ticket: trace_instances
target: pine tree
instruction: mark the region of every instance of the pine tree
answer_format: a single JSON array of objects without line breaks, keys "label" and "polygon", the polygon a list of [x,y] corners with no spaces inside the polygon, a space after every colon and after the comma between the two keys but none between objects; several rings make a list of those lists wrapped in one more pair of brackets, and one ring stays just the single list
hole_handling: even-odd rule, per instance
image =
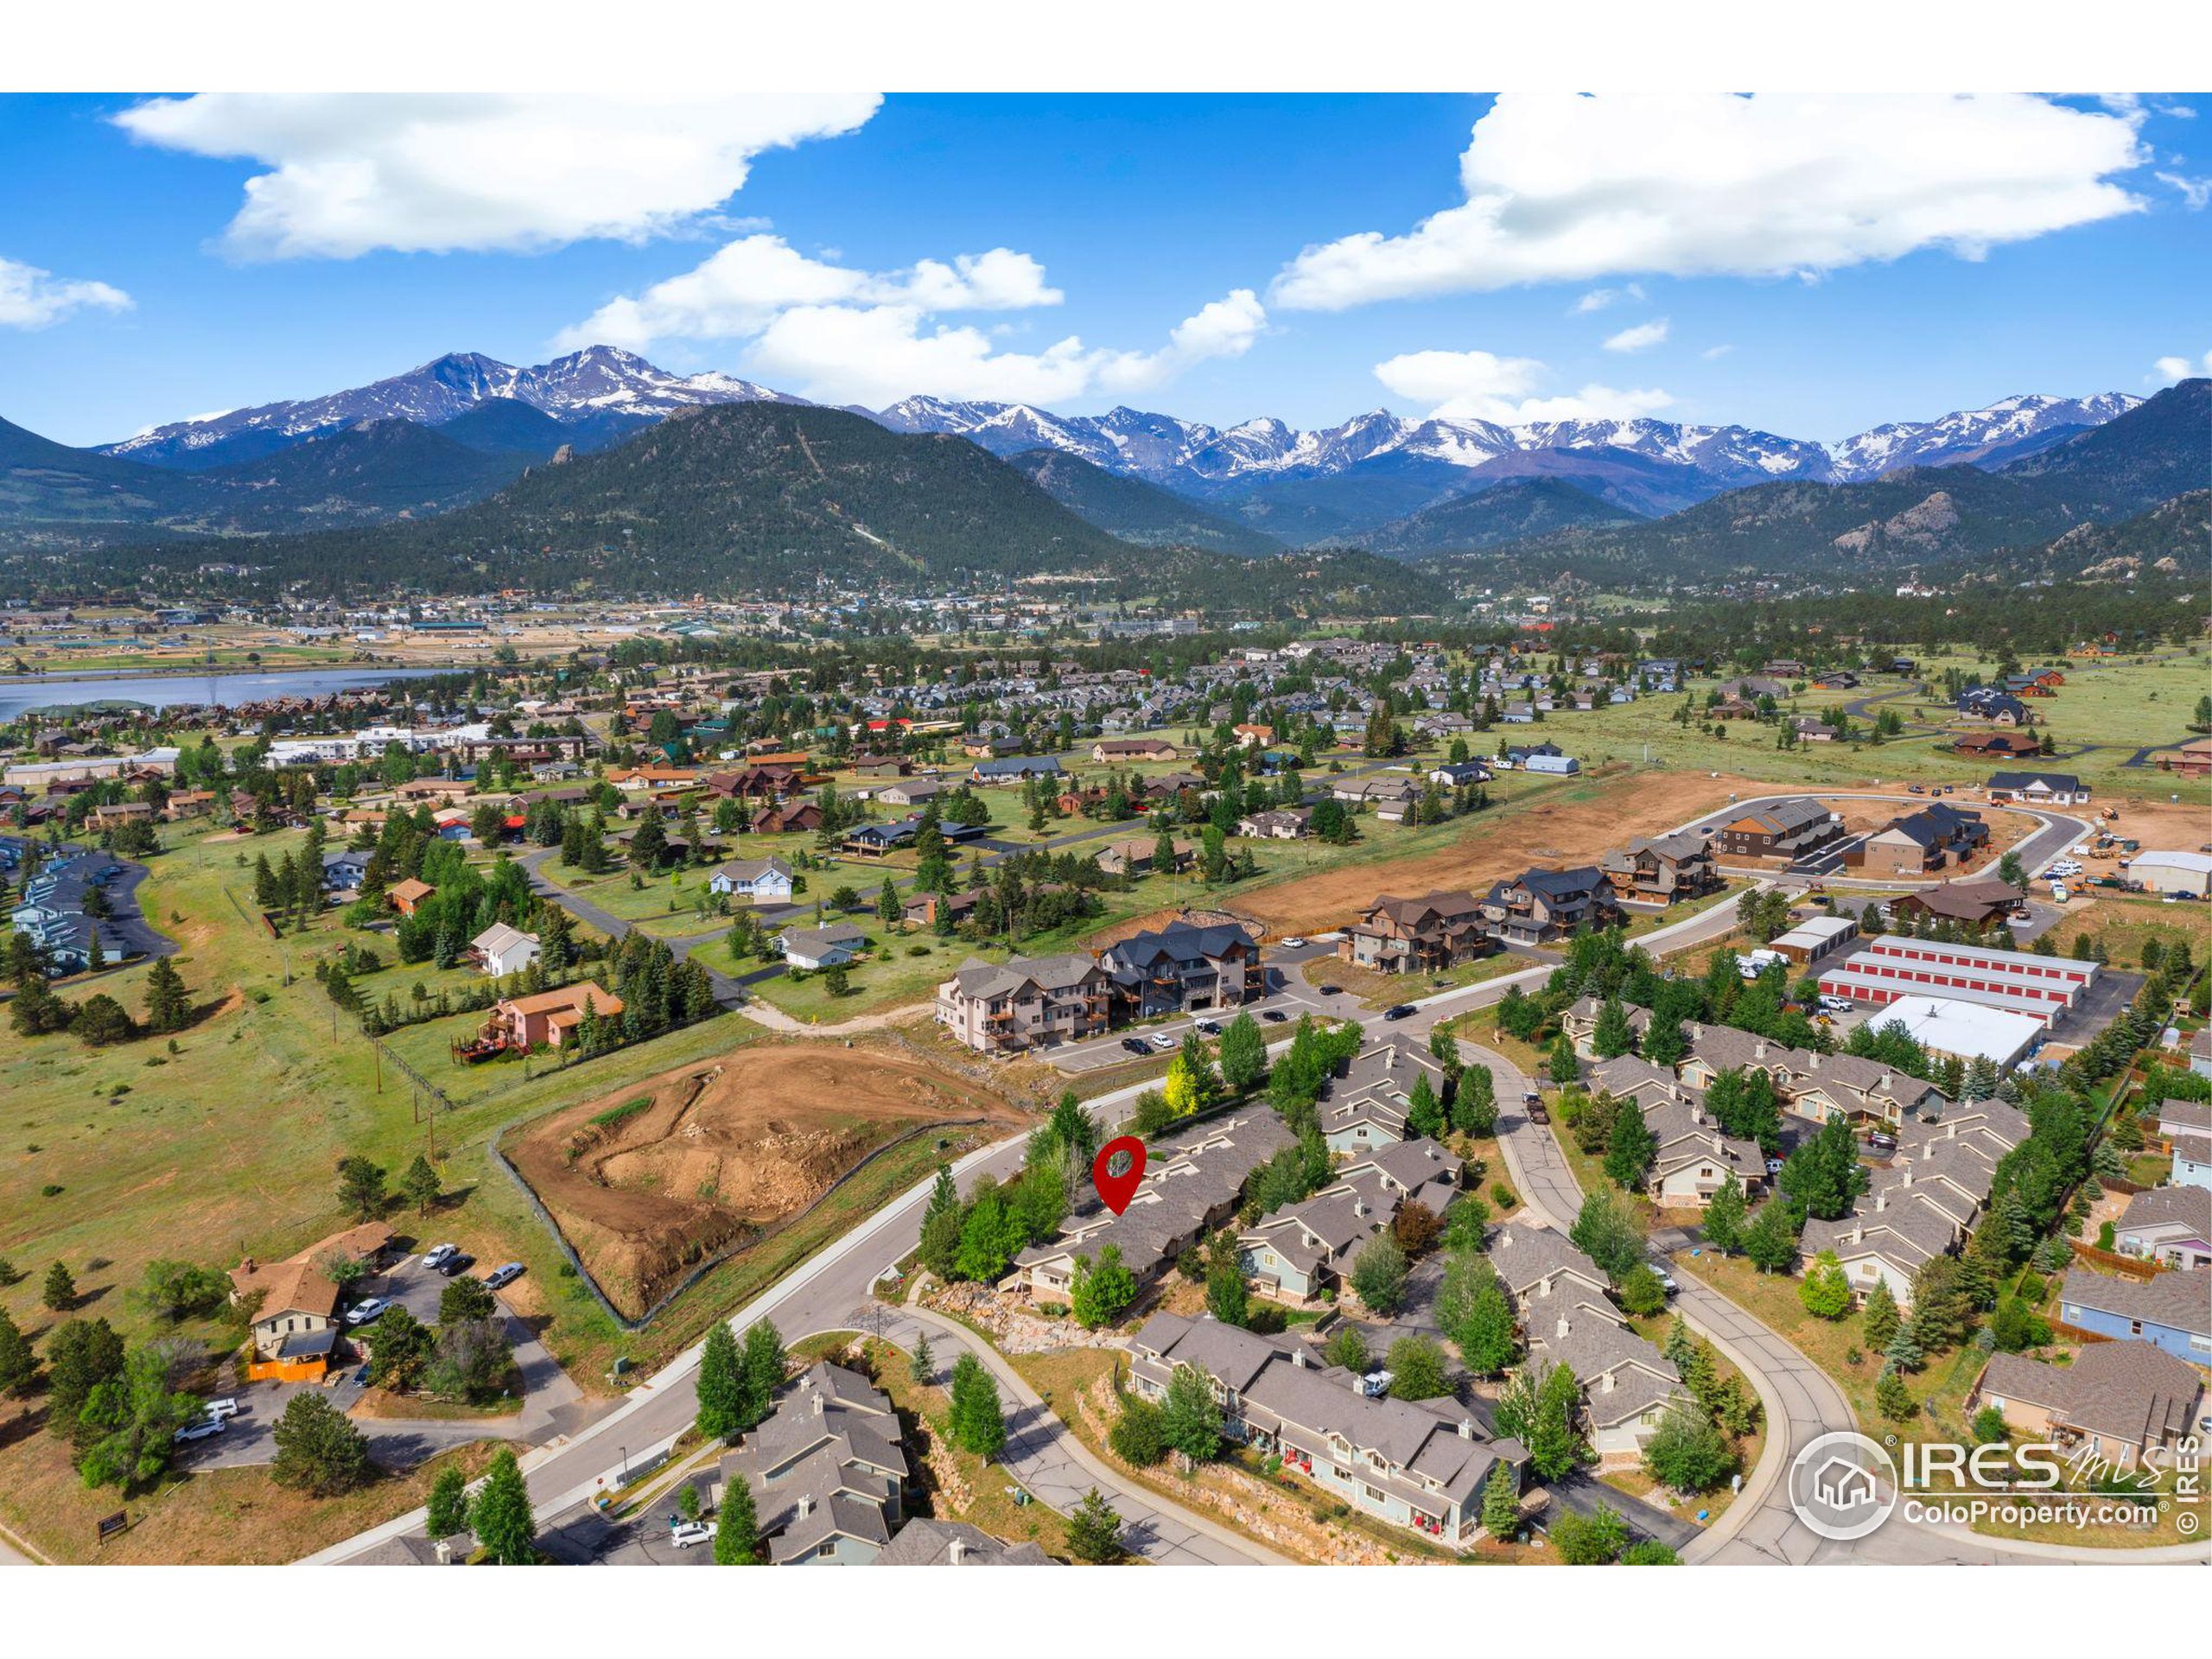
[{"label": "pine tree", "polygon": [[972,1353],[963,1352],[956,1363],[952,1376],[950,1430],[955,1444],[985,1459],[995,1459],[1002,1449],[1006,1436],[1003,1412],[995,1382]]},{"label": "pine tree", "polygon": [[44,1281],[41,1300],[46,1308],[56,1313],[67,1312],[77,1301],[77,1289],[73,1277],[63,1263],[58,1260],[52,1264]]},{"label": "pine tree", "polygon": [[159,1034],[184,1030],[191,1017],[190,1001],[181,978],[168,958],[156,957],[147,975],[146,991],[149,1029]]},{"label": "pine tree", "polygon": [[1917,1414],[1919,1408],[1912,1397],[1899,1370],[1892,1364],[1885,1366],[1878,1379],[1875,1392],[1876,1403],[1884,1416],[1896,1422],[1905,1422]]},{"label": "pine tree", "polygon": [[38,1378],[40,1365],[34,1349],[7,1310],[0,1306],[0,1393],[23,1397],[31,1394]]},{"label": "pine tree", "polygon": [[1656,1139],[1645,1123],[1640,1102],[1632,1096],[1621,1103],[1615,1117],[1604,1165],[1606,1175],[1624,1189],[1632,1190],[1640,1185],[1649,1170],[1656,1149]]},{"label": "pine tree", "polygon": [[1600,1009],[1592,1038],[1592,1049],[1599,1059],[1608,1059],[1629,1054],[1633,1049],[1634,1035],[1624,1008],[1618,997],[1607,999]]},{"label": "pine tree", "polygon": [[935,1370],[933,1353],[927,1330],[918,1331],[915,1344],[909,1360],[909,1376],[914,1384],[925,1386],[932,1381]]},{"label": "pine tree", "polygon": [[714,1543],[714,1560],[717,1565],[760,1565],[760,1541],[757,1515],[753,1497],[746,1480],[740,1476],[728,1482],[715,1522],[716,1530]]},{"label": "pine tree", "polygon": [[728,1441],[743,1431],[744,1382],[741,1375],[738,1344],[726,1320],[718,1320],[709,1329],[702,1349],[696,1388],[698,1430],[703,1438]]},{"label": "pine tree", "polygon": [[1100,1565],[1119,1560],[1123,1553],[1121,1534],[1122,1518],[1096,1489],[1092,1487],[1069,1518],[1066,1533],[1069,1551],[1077,1560]]},{"label": "pine tree", "polygon": [[442,1182],[435,1170],[423,1154],[418,1154],[401,1177],[398,1189],[403,1198],[416,1205],[419,1216],[427,1217],[430,1209],[442,1194]]},{"label": "pine tree", "polygon": [[1886,1279],[1878,1279],[1867,1293],[1863,1318],[1863,1330],[1866,1345],[1872,1351],[1886,1354],[1898,1334],[1901,1320],[1898,1307]]},{"label": "pine tree", "polygon": [[1427,1072],[1418,1075],[1408,1098],[1407,1126],[1415,1136],[1434,1139],[1441,1136],[1446,1128],[1445,1113],[1432,1088]]},{"label": "pine tree", "polygon": [[1500,1461],[1485,1486],[1481,1508],[1480,1520],[1484,1531],[1498,1541],[1510,1541],[1517,1535],[1520,1521],[1518,1482],[1512,1465]]}]

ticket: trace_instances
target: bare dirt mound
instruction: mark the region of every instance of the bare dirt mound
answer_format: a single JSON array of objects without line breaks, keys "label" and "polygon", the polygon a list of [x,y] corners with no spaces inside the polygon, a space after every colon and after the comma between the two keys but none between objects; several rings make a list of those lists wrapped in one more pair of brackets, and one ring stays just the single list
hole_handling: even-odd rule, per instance
[{"label": "bare dirt mound", "polygon": [[547,1116],[512,1140],[506,1152],[612,1300],[633,1317],[650,1306],[696,1264],[736,1247],[803,1211],[872,1153],[931,1125],[976,1120],[1013,1125],[1018,1116],[1001,1097],[953,1072],[879,1049],[815,1043],[760,1043]]}]

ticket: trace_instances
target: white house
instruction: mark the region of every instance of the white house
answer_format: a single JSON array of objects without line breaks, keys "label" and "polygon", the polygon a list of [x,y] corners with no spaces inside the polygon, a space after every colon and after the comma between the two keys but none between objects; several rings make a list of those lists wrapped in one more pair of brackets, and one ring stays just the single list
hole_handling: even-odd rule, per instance
[{"label": "white house", "polygon": [[731,861],[719,867],[707,883],[710,891],[719,894],[751,899],[754,903],[790,901],[794,893],[793,872],[778,857],[772,855],[765,858]]},{"label": "white house", "polygon": [[850,964],[868,943],[862,929],[848,922],[813,930],[791,929],[778,936],[778,945],[785,961],[792,967],[812,970]]},{"label": "white house", "polygon": [[538,958],[539,943],[537,937],[524,933],[505,923],[496,923],[471,941],[471,950],[486,976],[503,976],[523,970]]}]

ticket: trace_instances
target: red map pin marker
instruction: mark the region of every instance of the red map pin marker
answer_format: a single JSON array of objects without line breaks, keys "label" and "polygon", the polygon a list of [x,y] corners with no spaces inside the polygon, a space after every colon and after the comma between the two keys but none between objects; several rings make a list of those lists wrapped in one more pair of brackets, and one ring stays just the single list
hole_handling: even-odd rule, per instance
[{"label": "red map pin marker", "polygon": [[[1125,1211],[1143,1175],[1147,1154],[1143,1142],[1135,1135],[1122,1135],[1109,1141],[1100,1149],[1093,1166],[1094,1185],[1103,1203],[1118,1217]],[[1126,1165],[1118,1173],[1114,1167],[1117,1162]]]}]

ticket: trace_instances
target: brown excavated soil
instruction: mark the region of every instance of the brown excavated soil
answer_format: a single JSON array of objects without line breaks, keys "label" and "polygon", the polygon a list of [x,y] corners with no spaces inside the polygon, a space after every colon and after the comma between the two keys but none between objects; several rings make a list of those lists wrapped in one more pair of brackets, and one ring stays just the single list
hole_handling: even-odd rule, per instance
[{"label": "brown excavated soil", "polygon": [[[797,1042],[753,1044],[712,1063],[690,1066],[542,1118],[513,1140],[507,1153],[613,1301],[634,1317],[653,1304],[693,1267],[803,1210],[872,1152],[929,1124],[982,1119],[1012,1126],[1018,1116],[999,1096],[952,1071],[873,1047]],[[593,1124],[592,1117],[644,1097],[652,1103],[609,1124]]]},{"label": "brown excavated soil", "polygon": [[[1508,806],[1467,819],[1465,832],[1444,849],[1414,857],[1365,861],[1235,893],[1227,901],[1236,912],[1264,925],[1271,936],[1311,932],[1347,925],[1379,894],[1414,895],[1437,889],[1483,892],[1497,880],[1535,865],[1565,866],[1590,862],[1632,836],[1661,833],[1726,803],[1732,793],[1745,798],[1785,791],[1776,784],[1706,772],[1654,772],[1590,780],[1591,798],[1572,799],[1581,789],[1564,790],[1525,806]],[[1361,830],[1370,844],[1387,849],[1399,828],[1367,819]],[[1164,912],[1135,924],[1157,925],[1173,912]]]}]

